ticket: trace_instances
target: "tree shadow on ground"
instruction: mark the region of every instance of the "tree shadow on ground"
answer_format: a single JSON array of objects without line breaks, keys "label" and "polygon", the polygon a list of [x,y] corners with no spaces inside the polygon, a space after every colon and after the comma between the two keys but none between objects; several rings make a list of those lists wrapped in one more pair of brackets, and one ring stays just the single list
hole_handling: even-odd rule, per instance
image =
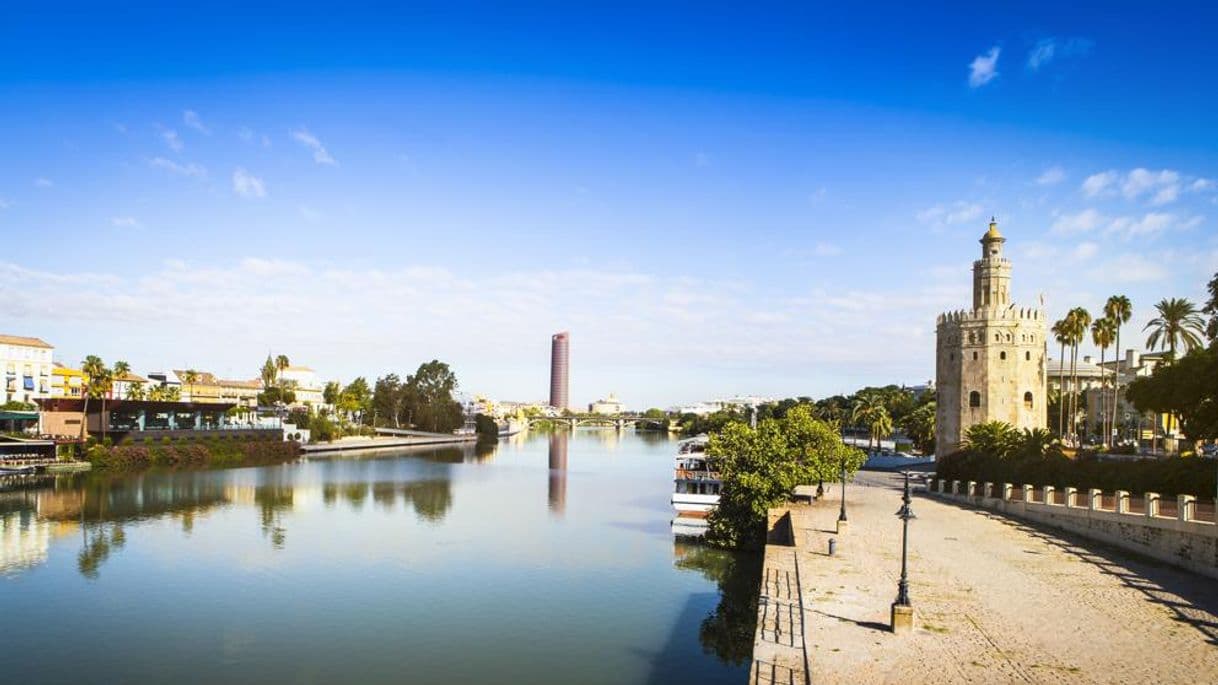
[{"label": "tree shadow on ground", "polygon": [[1142,594],[1147,601],[1167,608],[1172,613],[1172,619],[1198,630],[1210,644],[1218,646],[1218,584],[1206,577],[1176,568],[1152,558],[1045,525],[1007,516],[997,512],[969,507],[974,513],[1010,526],[1031,537],[1044,542],[1097,567],[1101,572],[1119,579],[1125,586]]}]

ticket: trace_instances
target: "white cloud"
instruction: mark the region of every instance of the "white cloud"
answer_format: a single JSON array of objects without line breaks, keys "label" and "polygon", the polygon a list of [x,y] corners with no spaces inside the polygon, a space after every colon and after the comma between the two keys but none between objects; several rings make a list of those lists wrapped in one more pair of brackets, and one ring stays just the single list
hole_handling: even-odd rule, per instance
[{"label": "white cloud", "polygon": [[1094,256],[1099,251],[1099,244],[1092,242],[1082,242],[1075,246],[1073,253],[1074,258],[1078,260],[1085,260]]},{"label": "white cloud", "polygon": [[1098,229],[1103,225],[1105,218],[1093,207],[1074,214],[1059,214],[1051,228],[1053,232],[1066,234],[1088,232]]},{"label": "white cloud", "polygon": [[131,216],[119,216],[111,219],[111,226],[118,228],[138,228],[143,225],[135,218]]},{"label": "white cloud", "polygon": [[1043,65],[1051,61],[1056,50],[1056,41],[1051,38],[1046,38],[1038,42],[1029,53],[1027,61],[1028,68],[1034,71],[1038,70]]},{"label": "white cloud", "polygon": [[813,251],[816,256],[823,257],[837,256],[843,254],[843,249],[836,245],[824,242],[818,242],[815,246]]},{"label": "white cloud", "polygon": [[1162,263],[1144,255],[1135,253],[1119,255],[1115,258],[1097,266],[1088,273],[1089,278],[1096,281],[1115,283],[1139,283],[1159,281],[1166,279],[1169,274],[1167,269]]},{"label": "white cloud", "polygon": [[335,165],[337,162],[328,152],[316,136],[303,127],[291,132],[292,138],[313,152],[314,161],[319,164]]},{"label": "white cloud", "polygon": [[1001,50],[999,46],[993,46],[986,54],[975,57],[969,66],[970,72],[968,82],[970,87],[978,88],[990,82],[998,76],[996,66]]},{"label": "white cloud", "polygon": [[1104,192],[1116,183],[1120,175],[1115,170],[1109,170],[1088,176],[1084,181],[1081,187],[1084,194],[1089,197],[1094,197]]},{"label": "white cloud", "polygon": [[1040,185],[1051,185],[1059,183],[1065,179],[1065,171],[1059,166],[1054,166],[1047,169],[1036,178],[1036,183]]},{"label": "white cloud", "polygon": [[183,113],[183,123],[187,126],[207,135],[211,135],[211,129],[204,124],[198,114],[192,110],[185,110]]},{"label": "white cloud", "polygon": [[1076,38],[1060,39],[1052,37],[1040,39],[1029,51],[1027,59],[1027,68],[1032,72],[1038,71],[1056,59],[1087,55],[1095,43],[1089,39],[1083,38]]},{"label": "white cloud", "polygon": [[234,170],[232,177],[233,190],[237,194],[243,197],[250,198],[261,198],[266,196],[266,191],[264,181],[260,178],[253,175],[243,168],[239,167]]},{"label": "white cloud", "polygon": [[1171,228],[1176,221],[1175,215],[1168,213],[1162,213],[1150,212],[1139,218],[1124,216],[1115,218],[1109,223],[1107,230],[1112,233],[1120,234],[1127,238],[1140,236],[1157,235]]},{"label": "white cloud", "polygon": [[949,225],[972,222],[978,220],[983,216],[984,209],[981,204],[957,201],[949,205],[940,204],[918,212],[915,216],[919,222],[926,224],[934,224]]},{"label": "white cloud", "polygon": [[1196,178],[1189,186],[1189,190],[1193,192],[1199,192],[1214,189],[1216,184],[1215,184],[1214,180],[1206,178]]},{"label": "white cloud", "polygon": [[1179,173],[1173,170],[1165,169],[1157,171],[1153,171],[1143,168],[1137,168],[1130,171],[1126,176],[1121,188],[1122,194],[1128,199],[1137,199],[1142,195],[1152,191],[1156,193],[1152,200],[1152,204],[1160,204],[1174,200],[1178,194],[1180,177]]},{"label": "white cloud", "polygon": [[193,163],[181,164],[169,159],[162,157],[156,157],[149,160],[149,165],[155,168],[162,169],[174,174],[198,178],[202,178],[206,177],[206,169],[200,165]]},{"label": "white cloud", "polygon": [[180,152],[183,148],[183,144],[176,130],[170,129],[165,129],[160,134],[167,146],[174,152]]}]

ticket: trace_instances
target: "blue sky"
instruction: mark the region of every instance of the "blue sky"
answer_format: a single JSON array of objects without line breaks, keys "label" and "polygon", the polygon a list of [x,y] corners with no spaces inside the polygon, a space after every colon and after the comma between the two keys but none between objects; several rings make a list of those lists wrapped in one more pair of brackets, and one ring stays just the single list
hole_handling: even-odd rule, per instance
[{"label": "blue sky", "polygon": [[969,268],[989,214],[998,214],[1015,267],[1015,298],[1030,305],[1043,292],[1050,317],[1078,304],[1097,310],[1110,293],[1130,295],[1138,329],[1163,296],[1202,297],[1204,283],[1218,267],[1218,139],[1213,128],[1216,11],[1204,4],[1165,3],[1148,10],[1129,3],[964,5],[932,11],[892,5],[845,7],[615,4],[574,9],[567,2],[513,9],[451,3],[385,8],[349,3],[336,10],[295,5],[244,7],[5,10],[0,30],[0,331],[45,337],[68,363],[90,353],[129,360],[138,371],[190,365],[228,376],[252,376],[269,349],[337,378],[407,371],[433,356],[453,363],[465,390],[521,400],[545,397],[549,333],[572,330],[572,399],[583,403],[613,391],[633,406],[662,405],[736,393],[824,395],[871,383],[920,382],[933,376],[934,315],[969,304]]}]

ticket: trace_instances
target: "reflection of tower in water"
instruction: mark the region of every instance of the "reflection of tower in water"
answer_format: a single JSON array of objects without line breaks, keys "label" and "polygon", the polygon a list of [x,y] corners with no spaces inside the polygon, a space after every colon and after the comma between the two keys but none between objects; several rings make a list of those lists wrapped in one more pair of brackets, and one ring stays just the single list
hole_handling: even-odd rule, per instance
[{"label": "reflection of tower in water", "polygon": [[549,476],[548,499],[549,509],[559,516],[565,511],[567,476],[568,446],[568,433],[564,431],[556,431],[550,435],[549,444]]}]

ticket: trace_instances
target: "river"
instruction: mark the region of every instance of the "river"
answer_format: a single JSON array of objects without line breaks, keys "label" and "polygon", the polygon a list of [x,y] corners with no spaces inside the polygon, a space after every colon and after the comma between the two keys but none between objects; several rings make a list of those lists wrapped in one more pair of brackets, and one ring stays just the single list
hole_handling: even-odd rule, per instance
[{"label": "river", "polygon": [[664,435],[580,429],[572,433],[518,435],[493,446],[439,449],[231,470],[102,474],[12,479],[0,483],[0,606],[5,634],[0,641],[0,667],[9,683],[281,683],[745,683],[755,623],[760,557],[731,554],[676,540],[669,531],[673,441]]}]

